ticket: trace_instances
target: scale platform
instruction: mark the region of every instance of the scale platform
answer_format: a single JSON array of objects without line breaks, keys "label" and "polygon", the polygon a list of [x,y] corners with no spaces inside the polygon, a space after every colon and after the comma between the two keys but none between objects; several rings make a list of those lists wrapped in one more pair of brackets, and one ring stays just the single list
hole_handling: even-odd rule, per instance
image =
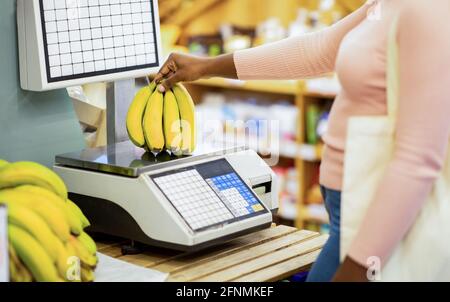
[{"label": "scale platform", "polygon": [[93,148],[56,156],[54,164],[58,165],[112,174],[128,177],[138,177],[143,174],[170,166],[193,162],[217,155],[234,153],[246,150],[246,147],[235,147],[227,149],[223,149],[210,145],[203,145],[192,154],[193,155],[180,157],[172,156],[166,152],[162,152],[157,156],[133,145],[132,143],[128,141],[105,147]]},{"label": "scale platform", "polygon": [[272,221],[272,211],[278,207],[277,193],[271,188],[276,188],[276,178],[274,173],[256,153],[243,147],[234,147],[226,150],[210,145],[201,146],[192,156],[174,157],[164,152],[157,156],[135,147],[129,141],[111,146],[85,150],[57,156],[55,160],[55,170],[63,179],[68,186],[70,198],[80,207],[92,223],[91,231],[109,234],[130,239],[147,244],[188,251],[201,249],[205,247],[222,243],[231,238],[269,227]]}]

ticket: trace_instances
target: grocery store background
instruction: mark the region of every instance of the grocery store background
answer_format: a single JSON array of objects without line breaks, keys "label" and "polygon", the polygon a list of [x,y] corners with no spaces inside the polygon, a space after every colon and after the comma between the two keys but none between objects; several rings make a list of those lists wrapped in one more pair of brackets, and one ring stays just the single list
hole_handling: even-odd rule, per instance
[{"label": "grocery store background", "polygon": [[[339,87],[336,77],[332,74],[322,78],[299,81],[279,81],[247,82],[218,79],[204,80],[187,85],[197,104],[197,112],[203,137],[216,137],[209,129],[219,126],[226,139],[229,135],[234,142],[246,144],[268,159],[276,158],[273,168],[280,178],[280,210],[276,218],[281,223],[309,229],[327,232],[327,215],[323,205],[318,183],[322,136],[327,127],[328,113]],[[19,86],[15,14],[15,1],[1,1],[0,6],[0,26],[4,39],[0,47],[0,121],[1,133],[0,154],[12,161],[23,160],[32,160],[51,166],[55,155],[79,149],[84,146],[100,146],[106,144],[106,93],[105,84],[98,84],[57,91],[37,94],[22,91]],[[163,45],[165,56],[174,51],[206,56],[213,56],[276,41],[290,36],[303,34],[319,30],[339,20],[361,5],[365,0],[159,0]],[[256,136],[246,131],[245,123],[262,127],[275,121],[277,133],[270,131],[256,131]]]}]

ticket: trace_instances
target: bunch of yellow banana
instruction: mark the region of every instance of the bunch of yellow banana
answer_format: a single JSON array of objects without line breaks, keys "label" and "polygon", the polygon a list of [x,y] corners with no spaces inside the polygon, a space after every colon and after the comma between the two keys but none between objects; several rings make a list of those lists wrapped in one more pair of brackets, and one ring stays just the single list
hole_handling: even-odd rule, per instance
[{"label": "bunch of yellow banana", "polygon": [[163,94],[157,88],[154,82],[149,85],[139,90],[131,104],[127,116],[127,130],[131,141],[137,146],[145,149],[156,155],[165,150],[170,153],[177,156],[192,154],[196,146],[196,132],[195,105],[190,95],[183,85],[178,84],[172,89]]},{"label": "bunch of yellow banana", "polygon": [[23,162],[9,163],[0,159],[0,204],[6,204],[8,208],[8,222],[10,269],[11,280],[16,282],[39,281],[51,282],[62,281],[94,281],[94,271],[98,261],[96,254],[96,244],[83,230],[91,224],[78,207],[68,199],[67,189],[63,181],[51,170],[39,164],[31,162]]}]

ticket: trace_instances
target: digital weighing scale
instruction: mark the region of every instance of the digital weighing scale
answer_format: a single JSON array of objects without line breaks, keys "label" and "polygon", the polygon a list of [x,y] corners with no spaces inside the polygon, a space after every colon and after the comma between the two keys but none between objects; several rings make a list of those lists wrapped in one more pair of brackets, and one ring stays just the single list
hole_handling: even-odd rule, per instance
[{"label": "digital weighing scale", "polygon": [[156,157],[137,148],[127,141],[108,147],[85,150],[56,157],[55,171],[59,174],[68,186],[70,197],[81,208],[92,224],[90,231],[104,233],[122,237],[146,244],[185,251],[191,251],[222,243],[229,239],[269,227],[272,222],[272,211],[276,211],[278,203],[275,174],[255,152],[244,148],[236,148],[224,150],[205,147],[189,157],[177,158],[164,153]]}]

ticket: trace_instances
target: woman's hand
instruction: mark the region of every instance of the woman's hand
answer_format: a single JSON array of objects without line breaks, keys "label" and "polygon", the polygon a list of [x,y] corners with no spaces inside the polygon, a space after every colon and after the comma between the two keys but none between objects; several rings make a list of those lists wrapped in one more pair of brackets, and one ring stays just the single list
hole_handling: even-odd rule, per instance
[{"label": "woman's hand", "polygon": [[161,92],[171,88],[178,82],[188,82],[210,77],[215,76],[231,78],[237,78],[236,70],[232,54],[224,55],[212,58],[207,58],[189,55],[186,54],[172,53],[158,73],[155,78],[156,83],[160,84],[159,88]]},{"label": "woman's hand", "polygon": [[368,282],[367,273],[367,268],[361,265],[355,261],[348,257],[346,257],[344,261],[340,266],[338,270],[333,279],[333,282]]}]

